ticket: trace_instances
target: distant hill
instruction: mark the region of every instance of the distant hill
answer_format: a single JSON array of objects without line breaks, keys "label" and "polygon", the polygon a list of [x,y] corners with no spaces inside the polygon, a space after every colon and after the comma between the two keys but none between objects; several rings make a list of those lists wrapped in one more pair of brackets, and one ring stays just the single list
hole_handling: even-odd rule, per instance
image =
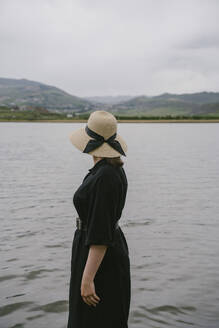
[{"label": "distant hill", "polygon": [[175,94],[165,93],[157,96],[151,97],[154,99],[161,100],[178,101],[182,101],[188,103],[204,104],[211,103],[218,103],[219,101],[219,93],[215,92],[202,92],[198,93],[194,93],[188,94],[190,93],[180,94]]},{"label": "distant hill", "polygon": [[133,98],[133,96],[119,95],[117,96],[99,96],[87,97],[83,98],[95,104],[118,104],[122,102],[127,101]]},{"label": "distant hill", "polygon": [[70,94],[56,87],[48,85],[38,82],[25,79],[18,79],[0,78],[0,106],[6,106],[10,107],[18,105],[20,108],[37,107],[45,108],[50,111],[55,111],[57,110],[61,112],[65,110],[77,113],[89,113],[95,110],[105,110],[113,113],[113,114],[133,116],[134,115],[158,116],[175,115],[214,115],[219,116],[219,93],[215,92],[206,92],[186,94],[174,94],[166,93],[156,96],[148,96],[144,95],[136,97],[126,96],[110,96],[81,98]]},{"label": "distant hill", "polygon": [[6,105],[35,106],[39,106],[44,107],[48,109],[71,109],[77,111],[85,111],[89,110],[93,108],[91,103],[86,100],[69,94],[61,89],[38,82],[32,81],[25,79],[18,79],[0,78],[0,105]]},{"label": "distant hill", "polygon": [[144,96],[135,97],[130,100],[113,106],[112,110],[114,113],[118,113],[132,115],[136,114],[153,115],[185,115],[208,114],[219,114],[219,93],[209,92],[200,92],[202,93],[184,94],[179,94],[181,95],[165,93],[161,95],[152,97]]}]

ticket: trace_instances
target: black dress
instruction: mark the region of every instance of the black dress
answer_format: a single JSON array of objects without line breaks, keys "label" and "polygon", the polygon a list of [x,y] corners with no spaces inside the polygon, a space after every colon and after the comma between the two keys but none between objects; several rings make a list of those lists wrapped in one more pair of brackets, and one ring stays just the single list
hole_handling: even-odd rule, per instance
[{"label": "black dress", "polygon": [[[71,261],[71,273],[69,291],[69,304],[68,323],[67,328],[127,328],[130,304],[131,292],[130,266],[129,253],[127,242],[121,227],[115,229],[115,222],[120,219],[125,202],[128,184],[125,172],[123,167],[115,167],[107,163],[105,159],[101,159],[90,169],[88,174],[84,178],[82,183],[73,195],[73,203],[79,216],[87,226],[87,231],[76,229],[73,237]],[[96,306],[86,304],[83,300],[80,289],[82,276],[87,259],[90,245],[94,244],[108,246],[102,261],[98,269],[94,279],[95,291],[100,298],[100,302]]]}]

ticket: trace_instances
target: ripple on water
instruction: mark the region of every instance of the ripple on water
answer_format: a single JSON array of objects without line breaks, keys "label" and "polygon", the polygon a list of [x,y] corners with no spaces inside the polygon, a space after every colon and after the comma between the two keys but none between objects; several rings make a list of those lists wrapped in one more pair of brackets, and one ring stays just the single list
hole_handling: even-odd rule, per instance
[{"label": "ripple on water", "polygon": [[37,230],[39,231],[26,230],[28,231],[26,231],[23,233],[18,232],[16,237],[19,238],[23,238],[29,236],[33,236],[40,232],[41,234],[41,231]]},{"label": "ripple on water", "polygon": [[11,274],[13,275],[9,275],[1,276],[0,278],[0,282],[6,281],[12,279],[19,277],[19,275],[15,275]]},{"label": "ripple on water", "polygon": [[175,322],[184,323],[182,324],[187,324],[187,326],[192,326],[195,324],[194,323],[185,319],[185,320],[180,316],[185,316],[190,312],[195,312],[196,308],[192,306],[184,306],[178,307],[170,305],[163,305],[161,306],[149,308],[144,306],[140,306],[137,308],[139,309],[132,312],[133,322],[137,323],[138,322],[144,322],[146,318],[150,322],[152,327],[154,327],[153,322],[161,324],[170,327],[170,326],[174,326]]},{"label": "ripple on water", "polygon": [[191,306],[184,306],[180,307],[180,308],[175,306],[169,305],[164,305],[162,306],[150,308],[147,308],[143,306],[138,306],[141,308],[147,311],[148,312],[156,314],[162,312],[168,312],[172,314],[176,314],[180,313],[185,314],[188,312],[192,312],[196,311],[196,308]]},{"label": "ripple on water", "polygon": [[39,270],[34,270],[30,272],[29,272],[25,275],[24,276],[24,280],[31,280],[39,278],[39,275],[41,279],[42,275],[41,277],[40,275],[45,272],[52,272],[60,270],[61,269],[41,269]]},{"label": "ripple on water", "polygon": [[68,308],[68,301],[64,300],[60,300],[55,302],[44,304],[46,305],[38,305],[34,307],[29,309],[28,311],[41,311],[46,312],[57,313],[66,312]]},{"label": "ripple on water", "polygon": [[65,247],[63,248],[67,247],[62,243],[58,244],[48,245],[43,246],[46,248],[62,248]]},{"label": "ripple on water", "polygon": [[22,308],[28,307],[29,305],[33,304],[33,302],[27,301],[23,302],[20,302],[8,304],[1,307],[0,308],[0,317],[2,317],[9,314],[14,312]]},{"label": "ripple on water", "polygon": [[8,327],[11,328],[24,328],[25,327],[25,323],[20,323],[16,324],[12,326]]},{"label": "ripple on water", "polygon": [[26,294],[24,293],[20,293],[22,294],[17,294],[5,297],[7,298],[5,299],[12,298],[23,296]]},{"label": "ripple on water", "polygon": [[44,317],[44,314],[38,314],[36,315],[25,318],[30,321],[43,317]]},{"label": "ripple on water", "polygon": [[11,258],[11,259],[6,260],[6,262],[11,262],[19,260],[16,258]]},{"label": "ripple on water", "polygon": [[[149,313],[138,311],[140,310],[136,310],[132,312],[133,319],[132,321],[136,323],[140,323],[140,322],[145,324],[147,322],[146,319],[149,319],[147,320],[154,323],[158,323],[170,326],[170,322],[167,321],[163,319],[158,317],[159,316],[153,317],[147,314]],[[158,328],[158,326],[153,326],[151,327],[156,327]]]},{"label": "ripple on water", "polygon": [[155,221],[151,219],[137,220],[137,221],[133,219],[132,221],[127,221],[123,223],[123,226],[128,227],[142,226],[146,226],[151,224]]}]

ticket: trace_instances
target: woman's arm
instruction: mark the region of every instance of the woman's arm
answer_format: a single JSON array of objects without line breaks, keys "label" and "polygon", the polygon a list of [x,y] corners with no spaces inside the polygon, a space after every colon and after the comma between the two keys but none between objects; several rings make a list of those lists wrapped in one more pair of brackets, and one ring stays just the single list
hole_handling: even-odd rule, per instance
[{"label": "woman's arm", "polygon": [[89,248],[88,258],[87,259],[82,278],[81,287],[81,295],[85,303],[96,306],[96,303],[98,303],[100,299],[95,292],[94,279],[96,273],[102,261],[106,251],[107,247],[106,245],[91,245]]}]

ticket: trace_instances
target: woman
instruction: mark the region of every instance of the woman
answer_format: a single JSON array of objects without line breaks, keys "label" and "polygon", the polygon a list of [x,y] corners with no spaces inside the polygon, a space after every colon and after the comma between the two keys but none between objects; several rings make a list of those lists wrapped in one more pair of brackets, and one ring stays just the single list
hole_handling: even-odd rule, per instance
[{"label": "woman", "polygon": [[94,164],[85,177],[73,196],[73,203],[79,216],[76,220],[77,226],[73,237],[71,261],[71,274],[69,290],[69,301],[68,328],[127,328],[130,304],[131,290],[129,251],[125,236],[121,228],[118,224],[125,202],[128,183],[120,155],[126,156],[127,146],[123,138],[117,134],[117,120],[111,113],[104,111],[94,111],[90,115],[86,126],[72,132],[69,137],[73,145],[83,152],[93,156]]}]

